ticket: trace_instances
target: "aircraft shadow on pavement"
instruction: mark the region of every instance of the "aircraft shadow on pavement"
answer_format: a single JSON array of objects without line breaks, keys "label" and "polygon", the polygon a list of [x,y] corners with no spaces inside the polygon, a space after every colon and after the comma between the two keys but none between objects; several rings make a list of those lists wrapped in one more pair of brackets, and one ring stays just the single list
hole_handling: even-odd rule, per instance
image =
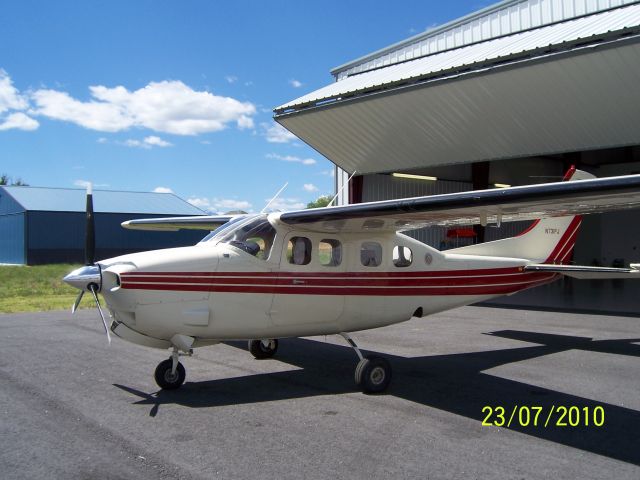
[{"label": "aircraft shadow on pavement", "polygon": [[[640,466],[640,412],[634,410],[491,375],[483,371],[499,366],[574,349],[640,357],[639,339],[603,340],[594,341],[590,338],[510,330],[488,333],[494,336],[538,344],[519,348],[409,358],[383,354],[392,364],[394,378],[387,394],[482,422],[486,414],[481,411],[484,406],[502,406],[509,412],[515,406],[541,406],[544,418],[552,406],[577,406],[582,411],[585,406],[591,411],[600,404],[605,410],[605,426],[545,427],[542,418],[537,426],[520,426],[514,421],[509,428],[518,432],[630,463]],[[136,404],[153,405],[149,415],[155,416],[161,404],[175,404],[196,408],[273,401],[356,392],[353,373],[357,358],[350,347],[302,339],[288,339],[281,342],[276,359],[301,368],[297,370],[252,375],[201,382],[188,382],[179,390],[147,393],[122,385],[115,386],[141,398]],[[226,342],[235,347],[246,349],[246,342]]]}]

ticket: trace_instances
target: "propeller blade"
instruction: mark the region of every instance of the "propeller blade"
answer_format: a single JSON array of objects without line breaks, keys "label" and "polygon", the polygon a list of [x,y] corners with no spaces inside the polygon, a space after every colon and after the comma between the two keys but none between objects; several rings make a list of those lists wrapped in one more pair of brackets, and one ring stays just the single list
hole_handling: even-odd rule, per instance
[{"label": "propeller blade", "polygon": [[84,290],[81,290],[73,305],[71,310],[72,314],[74,314],[78,307],[80,303],[84,293]]},{"label": "propeller blade", "polygon": [[85,265],[93,265],[95,262],[95,227],[93,206],[92,185],[90,182],[87,186],[86,207],[86,225],[85,248]]},{"label": "propeller blade", "polygon": [[109,346],[111,342],[111,339],[108,326],[103,313],[101,307],[96,291],[95,287],[91,286],[90,289],[91,293],[92,293],[102,321],[106,335],[107,335]]}]

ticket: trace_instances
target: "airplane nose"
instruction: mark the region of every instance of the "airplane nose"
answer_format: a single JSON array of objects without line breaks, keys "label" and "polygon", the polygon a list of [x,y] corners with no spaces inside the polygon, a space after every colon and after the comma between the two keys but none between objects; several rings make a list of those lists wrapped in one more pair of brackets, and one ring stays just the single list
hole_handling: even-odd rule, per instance
[{"label": "airplane nose", "polygon": [[100,291],[102,282],[100,265],[90,265],[81,267],[71,272],[63,278],[63,281],[68,284],[83,291],[91,291],[93,286],[94,291]]}]

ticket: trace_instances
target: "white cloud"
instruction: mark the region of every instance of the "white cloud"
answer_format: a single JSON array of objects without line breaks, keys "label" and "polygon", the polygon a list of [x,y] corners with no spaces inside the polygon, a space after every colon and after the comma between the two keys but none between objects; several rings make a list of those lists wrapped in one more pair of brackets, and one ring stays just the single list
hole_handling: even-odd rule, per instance
[{"label": "white cloud", "polygon": [[147,136],[143,140],[129,139],[123,143],[125,146],[139,148],[149,149],[153,147],[159,147],[163,148],[172,146],[173,144],[164,140],[157,136]]},{"label": "white cloud", "polygon": [[167,187],[158,186],[152,191],[155,193],[174,193],[172,189]]},{"label": "white cloud", "polygon": [[15,129],[30,131],[37,129],[39,126],[39,122],[32,118],[21,112],[16,112],[8,115],[4,120],[0,120],[0,131],[4,130]]},{"label": "white cloud", "polygon": [[310,158],[303,158],[295,156],[289,155],[284,156],[272,153],[266,155],[266,158],[272,159],[276,159],[282,161],[297,163],[300,163],[304,165],[313,165],[317,163],[316,159]]},{"label": "white cloud", "polygon": [[323,175],[331,177],[335,177],[335,169],[331,168],[333,169],[325,170],[321,171],[320,174]]},{"label": "white cloud", "polygon": [[19,93],[19,92],[13,85],[13,83],[7,72],[0,68],[0,114],[10,110],[24,110],[28,107],[28,103],[25,97]]},{"label": "white cloud", "polygon": [[318,187],[312,184],[304,184],[303,187],[304,190],[308,192],[313,192],[318,191]]},{"label": "white cloud", "polygon": [[230,84],[237,82],[238,78],[237,76],[231,75],[227,75],[226,77],[225,75],[225,80]]},{"label": "white cloud", "polygon": [[264,134],[268,142],[273,143],[287,143],[297,139],[295,135],[283,127],[279,124],[275,122],[271,124],[267,123],[262,123],[260,124],[264,131]]},{"label": "white cloud", "polygon": [[251,211],[252,207],[251,203],[245,200],[213,198],[212,199],[201,197],[190,197],[187,201],[193,205],[212,214],[223,214],[227,212],[236,210]]},{"label": "white cloud", "polygon": [[39,126],[39,122],[22,112],[20,110],[26,110],[29,106],[28,100],[24,95],[20,94],[19,90],[15,87],[9,75],[2,69],[0,69],[0,114],[8,113],[4,118],[0,117],[0,131],[15,129],[29,131],[36,130]]},{"label": "white cloud", "polygon": [[71,122],[86,128],[100,131],[115,132],[134,127],[148,128],[155,131],[180,135],[196,135],[202,133],[219,131],[227,127],[229,123],[236,123],[239,128],[246,128],[254,123],[251,117],[257,112],[255,106],[248,102],[241,102],[230,97],[217,96],[207,91],[195,91],[180,81],[150,82],[147,86],[131,92],[122,86],[111,88],[103,86],[90,86],[91,100],[85,102],[71,97],[68,93],[49,89],[41,89],[32,93],[31,97],[35,104],[34,113],[58,120]]},{"label": "white cloud", "polygon": [[97,143],[104,144],[108,143],[108,139],[104,137],[101,137],[97,139]]},{"label": "white cloud", "polygon": [[[269,211],[284,211],[304,209],[307,205],[305,203],[296,198],[276,198],[269,206]],[[265,201],[267,202],[271,199],[267,199]]]},{"label": "white cloud", "polygon": [[303,83],[295,79],[290,79],[289,82],[289,84],[295,88],[299,88],[303,86]]},{"label": "white cloud", "polygon": [[172,146],[172,144],[171,143],[164,140],[157,136],[149,136],[144,138],[143,142],[146,144],[151,146],[166,147]]}]

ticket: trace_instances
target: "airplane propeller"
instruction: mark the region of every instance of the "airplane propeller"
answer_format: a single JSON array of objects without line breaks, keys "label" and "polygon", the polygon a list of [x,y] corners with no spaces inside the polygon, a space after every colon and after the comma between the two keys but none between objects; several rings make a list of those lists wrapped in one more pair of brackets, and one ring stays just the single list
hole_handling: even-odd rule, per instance
[{"label": "airplane propeller", "polygon": [[85,266],[79,268],[71,272],[63,279],[66,283],[81,290],[72,307],[72,315],[76,311],[83,297],[85,290],[91,292],[95,301],[109,344],[111,343],[111,338],[106,320],[97,294],[101,290],[102,277],[100,265],[95,264],[95,226],[93,206],[92,186],[90,183],[87,187],[86,204],[86,220],[85,247],[84,251],[85,255]]}]

